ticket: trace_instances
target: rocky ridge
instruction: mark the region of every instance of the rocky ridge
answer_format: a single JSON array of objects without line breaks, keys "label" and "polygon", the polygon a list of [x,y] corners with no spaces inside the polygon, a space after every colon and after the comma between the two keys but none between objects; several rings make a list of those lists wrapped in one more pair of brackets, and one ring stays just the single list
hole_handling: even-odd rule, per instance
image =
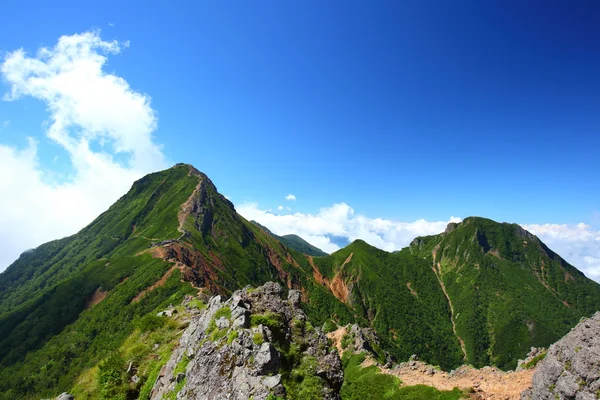
[{"label": "rocky ridge", "polygon": [[312,388],[318,387],[320,399],[339,399],[339,393],[343,380],[343,373],[340,358],[323,333],[310,325],[305,314],[299,307],[301,294],[291,289],[285,300],[283,288],[277,283],[270,282],[256,289],[247,288],[234,292],[230,299],[224,302],[220,296],[213,297],[202,314],[193,318],[180,339],[180,344],[162,370],[152,390],[151,399],[175,398],[180,399],[265,399],[270,396],[289,397],[302,396],[302,379],[310,379]]},{"label": "rocky ridge", "polygon": [[600,398],[600,312],[596,312],[590,319],[584,319],[565,336],[549,348],[546,357],[539,363],[533,376],[532,388],[523,392],[521,398],[525,400],[565,399],[586,400],[594,400]]}]

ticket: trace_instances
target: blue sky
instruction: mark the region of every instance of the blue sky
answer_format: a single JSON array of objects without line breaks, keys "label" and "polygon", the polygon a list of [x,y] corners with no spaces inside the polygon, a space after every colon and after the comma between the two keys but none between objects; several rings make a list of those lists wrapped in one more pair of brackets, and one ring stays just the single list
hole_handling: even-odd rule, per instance
[{"label": "blue sky", "polygon": [[[46,229],[41,237],[13,243],[15,249],[74,232],[118,197],[138,175],[177,162],[188,162],[205,172],[247,216],[269,221],[280,234],[290,230],[313,237],[318,245],[338,234],[349,239],[374,234],[384,238],[379,247],[399,246],[408,240],[388,239],[355,220],[376,221],[411,224],[421,219],[430,224],[427,229],[408,229],[409,236],[439,230],[450,218],[477,215],[527,225],[550,241],[562,232],[570,240],[585,232],[584,244],[570,260],[600,268],[600,186],[597,179],[600,117],[600,5],[596,2],[482,2],[478,1],[344,2],[180,2],[176,7],[163,2],[101,2],[95,6],[74,2],[47,2],[35,7],[23,7],[22,2],[4,1],[0,15],[0,51],[5,64],[21,48],[27,53],[3,71],[2,95],[19,85],[18,94],[0,102],[0,144],[16,160],[30,160],[31,171],[50,194],[59,186],[71,190],[64,198],[81,200],[55,213],[68,221],[62,230]],[[105,58],[96,77],[122,79],[124,93],[131,96],[131,120],[140,124],[124,128],[121,137],[100,132],[105,128],[121,131],[117,122],[87,136],[85,146],[99,158],[91,162],[50,132],[58,109],[69,112],[53,101],[67,93],[47,81],[54,94],[13,79],[39,73],[22,67],[42,47],[56,50],[59,37],[93,32],[102,42],[118,44],[91,48]],[[105,112],[98,97],[117,104],[108,91],[103,98],[90,89],[86,103],[96,113],[84,121],[67,118],[69,138],[80,138],[97,119],[121,121],[118,115]],[[343,215],[355,227],[323,230],[313,217]],[[84,189],[94,192],[94,206],[83,207],[90,199],[80,192]],[[26,217],[24,211],[2,221],[13,224]],[[141,143],[141,149],[126,144],[119,153],[117,141]],[[39,207],[65,207],[60,195],[54,203]],[[95,169],[108,156],[111,168]],[[0,181],[3,190],[13,190],[9,183]],[[7,237],[14,229],[1,228]],[[86,177],[104,181],[90,184]],[[297,200],[283,199],[292,192]],[[15,195],[15,203],[28,204]],[[110,181],[120,175],[122,183]],[[17,181],[28,182],[26,174]]]}]

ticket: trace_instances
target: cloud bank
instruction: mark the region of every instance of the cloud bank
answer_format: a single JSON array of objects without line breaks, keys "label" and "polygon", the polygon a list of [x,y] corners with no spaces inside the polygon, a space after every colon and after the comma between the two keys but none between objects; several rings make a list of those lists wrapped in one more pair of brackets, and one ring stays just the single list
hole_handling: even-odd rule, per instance
[{"label": "cloud bank", "polygon": [[0,189],[4,195],[0,209],[0,240],[3,250],[0,256],[0,271],[17,258],[21,252],[50,240],[73,234],[90,222],[128,190],[133,181],[149,172],[165,168],[167,163],[161,149],[151,137],[157,126],[157,116],[150,104],[150,97],[132,89],[124,79],[104,70],[109,56],[120,53],[129,44],[102,40],[98,31],[67,36],[61,36],[54,48],[40,48],[32,57],[22,49],[7,54],[0,65],[0,74],[9,89],[3,97],[3,101],[16,101],[25,97],[37,98],[46,105],[48,117],[44,124],[44,133],[54,146],[50,146],[57,153],[67,153],[70,166],[67,173],[60,174],[43,165],[38,156],[38,142],[34,137],[34,131],[21,148],[0,143],[0,169],[11,172],[0,174]]},{"label": "cloud bank", "polygon": [[[312,244],[329,253],[339,250],[340,246],[332,241],[332,237],[340,237],[349,242],[358,239],[362,239],[374,246],[387,251],[399,250],[407,246],[415,237],[442,233],[449,222],[460,222],[460,218],[452,217],[447,221],[427,221],[423,219],[411,222],[392,221],[379,218],[374,219],[355,213],[354,209],[344,202],[320,209],[316,214],[293,213],[289,214],[276,214],[259,208],[257,203],[246,203],[237,206],[238,212],[249,220],[254,220],[265,226],[278,235],[297,234]],[[595,231],[587,224],[579,224],[574,226],[557,224],[529,225],[524,224],[523,227],[536,235],[552,249],[592,279],[600,282],[600,231]]]},{"label": "cloud bank", "polygon": [[460,222],[459,218],[452,217],[447,221],[430,222],[423,220],[419,220],[412,222],[402,222],[386,220],[380,218],[372,219],[360,214],[356,214],[353,208],[345,203],[338,203],[328,207],[322,208],[315,214],[292,213],[281,215],[260,209],[256,203],[245,203],[236,207],[238,212],[247,219],[254,220],[267,227],[276,234],[281,235],[293,233],[299,235],[312,244],[329,253],[339,250],[340,246],[332,241],[332,237],[341,237],[350,242],[357,239],[363,239],[372,245],[388,251],[394,251],[406,246],[415,236],[435,234],[443,231],[449,222]]}]

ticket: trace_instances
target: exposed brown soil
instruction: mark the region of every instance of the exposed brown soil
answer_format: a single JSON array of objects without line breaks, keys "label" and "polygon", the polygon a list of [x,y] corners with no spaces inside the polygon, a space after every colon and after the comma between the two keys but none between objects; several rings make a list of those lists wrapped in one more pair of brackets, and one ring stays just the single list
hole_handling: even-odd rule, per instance
[{"label": "exposed brown soil", "polygon": [[346,304],[348,301],[349,289],[344,281],[341,276],[341,270],[334,277],[329,285],[329,287],[334,296]]},{"label": "exposed brown soil", "polygon": [[566,271],[565,272],[564,279],[565,283],[569,281],[569,280],[574,281],[575,281],[575,279],[571,274]]},{"label": "exposed brown soil", "polygon": [[168,270],[160,279],[150,286],[139,293],[132,299],[131,303],[135,303],[141,300],[145,294],[159,287],[164,285],[175,269],[177,269],[177,266],[174,266]]},{"label": "exposed brown soil", "polygon": [[530,387],[533,374],[533,370],[527,370],[515,372],[505,372],[493,367],[485,367],[481,369],[477,369],[466,366],[462,366],[451,375],[447,372],[435,370],[434,375],[430,375],[426,372],[432,367],[422,363],[416,362],[414,366],[407,365],[399,369],[391,370],[381,369],[381,372],[396,376],[402,380],[402,386],[424,385],[432,386],[439,390],[451,390],[456,387],[463,389],[469,389],[473,388],[475,392],[471,394],[471,399],[496,399],[517,400],[521,398],[521,392]]},{"label": "exposed brown soil", "polygon": [[331,281],[323,276],[317,267],[314,263],[313,257],[306,255],[306,257],[313,271],[313,278],[319,283],[327,287],[332,293],[336,298],[345,303],[348,303],[348,298],[350,291],[347,285],[342,276],[343,268],[352,258],[353,254],[352,252],[342,265]]},{"label": "exposed brown soil", "polygon": [[342,337],[346,334],[347,330],[348,329],[344,326],[343,326],[334,331],[327,333],[327,337],[332,340],[341,358],[341,356],[343,352],[343,349],[341,343]]},{"label": "exposed brown soil", "polygon": [[493,367],[486,367],[479,369],[463,366],[458,369],[451,375],[447,372],[436,370],[431,375],[432,367],[420,362],[414,362],[413,366],[406,362],[402,368],[392,370],[380,368],[382,373],[394,375],[401,379],[403,386],[424,385],[435,387],[439,390],[451,390],[455,387],[468,390],[474,388],[471,399],[495,399],[518,400],[522,391],[530,387],[534,370],[527,370],[515,372],[505,372]]},{"label": "exposed brown soil", "polygon": [[497,258],[501,259],[500,253],[498,249],[492,249],[494,250],[490,250],[488,253],[496,257]]},{"label": "exposed brown soil", "polygon": [[[451,390],[456,387],[465,390],[471,390],[470,399],[491,399],[518,400],[522,391],[530,387],[534,370],[527,370],[515,372],[505,372],[493,367],[485,367],[481,369],[477,369],[467,366],[462,366],[451,374],[437,369],[424,363],[416,361],[400,364],[403,366],[389,369],[378,366],[372,357],[367,357],[363,363],[363,368],[376,364],[381,373],[397,376],[402,382],[402,386],[426,385],[441,390]],[[342,327],[326,335],[332,340],[341,357],[343,351],[341,341],[346,332],[346,327]]]},{"label": "exposed brown soil", "polygon": [[412,288],[411,283],[412,282],[407,282],[406,285],[410,292],[413,296],[418,297],[418,293]]},{"label": "exposed brown soil", "polygon": [[103,291],[101,288],[97,288],[95,292],[90,296],[86,302],[85,308],[87,309],[99,303],[106,298],[106,297],[108,293],[107,291]]}]

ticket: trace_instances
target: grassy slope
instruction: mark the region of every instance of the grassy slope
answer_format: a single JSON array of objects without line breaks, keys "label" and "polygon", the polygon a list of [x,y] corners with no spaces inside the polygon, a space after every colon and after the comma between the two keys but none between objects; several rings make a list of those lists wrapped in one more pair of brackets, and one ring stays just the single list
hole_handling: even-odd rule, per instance
[{"label": "grassy slope", "polygon": [[[450,310],[445,297],[429,264],[423,259],[413,256],[406,250],[396,253],[389,253],[375,248],[360,240],[327,257],[320,258],[315,260],[322,274],[332,280],[338,272],[353,290],[349,299],[356,312],[374,327],[385,348],[400,360],[408,359],[412,354],[417,354],[430,363],[449,369],[461,364],[462,356],[458,341],[454,335],[450,321]],[[348,263],[341,267],[351,254],[352,258]]]},{"label": "grassy slope", "polygon": [[[91,224],[72,237],[47,244],[24,255],[0,276],[1,293],[0,308],[0,399],[48,397],[70,389],[79,374],[97,366],[106,357],[121,346],[145,316],[153,314],[171,302],[177,304],[185,293],[196,292],[188,283],[183,283],[178,270],[174,271],[164,285],[149,292],[138,302],[131,302],[134,297],[160,279],[173,265],[140,252],[154,242],[180,238],[178,213],[198,184],[198,177],[189,175],[189,166],[180,166],[145,177],[135,183],[130,191]],[[322,300],[336,310],[341,323],[353,321],[353,314],[329,292],[313,282],[308,264],[297,265],[287,259],[305,259],[303,255],[287,248],[235,213],[232,205],[218,193],[212,183],[202,186],[200,208],[183,224],[187,233],[182,239],[183,246],[201,255],[200,259],[212,265],[217,276],[212,283],[219,292],[225,294],[249,284],[256,285],[275,280],[305,288],[315,306],[308,306],[318,321]],[[87,302],[97,290],[107,292],[106,299],[86,310]],[[193,265],[200,273],[208,267],[204,265]],[[278,260],[279,269],[273,265],[272,260]]]},{"label": "grassy slope", "polygon": [[[46,394],[50,395],[68,389],[79,372],[84,368],[95,364],[120,344],[131,331],[138,319],[160,307],[170,299],[176,301],[192,290],[190,285],[181,283],[179,272],[175,271],[163,286],[151,292],[136,303],[130,302],[137,294],[161,278],[170,267],[169,263],[146,255],[134,256],[138,251],[147,247],[155,239],[171,239],[179,237],[177,215],[181,204],[189,197],[197,183],[197,178],[188,176],[188,168],[180,167],[149,175],[135,183],[129,193],[87,227],[74,236],[47,244],[27,253],[0,275],[0,311],[0,398],[24,398]],[[88,300],[96,290],[108,292],[106,298],[99,304],[86,310]]]}]

